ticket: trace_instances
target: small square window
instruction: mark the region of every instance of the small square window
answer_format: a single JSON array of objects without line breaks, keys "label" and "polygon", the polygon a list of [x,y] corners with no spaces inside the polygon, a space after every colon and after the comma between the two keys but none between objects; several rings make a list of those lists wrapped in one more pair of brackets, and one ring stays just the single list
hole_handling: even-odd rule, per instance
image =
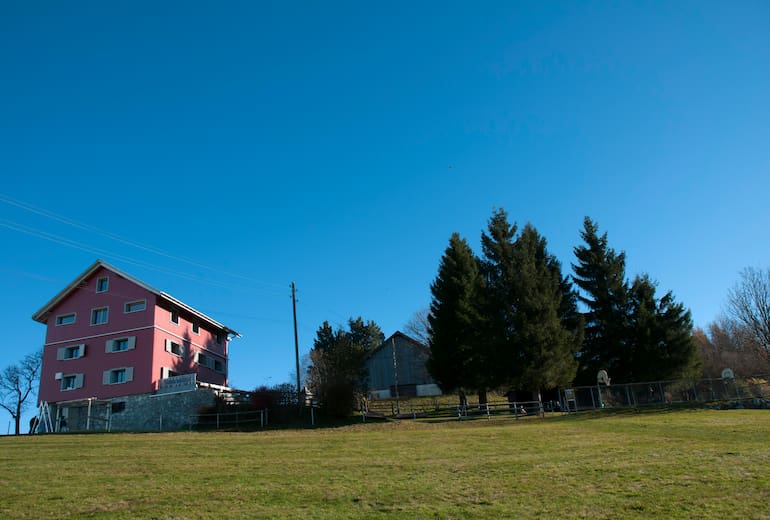
[{"label": "small square window", "polygon": [[126,382],[126,369],[117,369],[110,372],[110,384],[117,384]]},{"label": "small square window", "polygon": [[199,334],[200,330],[199,324],[197,322],[193,322],[192,327],[192,329],[193,333],[198,334]]},{"label": "small square window", "polygon": [[124,308],[124,312],[127,313],[142,311],[146,309],[146,300],[138,300],[140,301],[129,302],[125,304]]},{"label": "small square window", "polygon": [[126,406],[126,402],[122,401],[123,402],[115,402],[111,403],[111,413],[116,414],[114,413],[119,413],[125,411]]},{"label": "small square window", "polygon": [[74,312],[70,314],[60,315],[56,317],[55,322],[56,326],[63,325],[67,325],[75,323],[76,319],[76,315]]},{"label": "small square window", "polygon": [[181,344],[171,341],[169,341],[167,350],[173,354],[179,356],[183,356],[183,348]]},{"label": "small square window", "polygon": [[221,360],[215,359],[214,362],[214,367],[213,367],[215,371],[222,373],[224,372],[224,364]]},{"label": "small square window", "polygon": [[104,277],[102,278],[98,278],[96,284],[96,292],[98,293],[105,292],[108,290],[109,284],[109,279],[108,277]]},{"label": "small square window", "polygon": [[77,375],[67,375],[62,377],[61,382],[61,391],[67,390],[71,390],[77,388]]},{"label": "small square window", "polygon": [[170,316],[170,320],[172,323],[179,324],[179,315],[177,311],[171,311]]},{"label": "small square window", "polygon": [[105,324],[108,322],[109,308],[105,307],[101,308],[93,309],[91,315],[91,325]]}]

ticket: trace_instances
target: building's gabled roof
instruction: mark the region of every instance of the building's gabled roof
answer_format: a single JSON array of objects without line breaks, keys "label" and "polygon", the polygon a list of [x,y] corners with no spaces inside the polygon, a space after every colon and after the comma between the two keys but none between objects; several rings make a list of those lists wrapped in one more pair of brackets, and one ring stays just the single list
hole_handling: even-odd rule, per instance
[{"label": "building's gabled roof", "polygon": [[87,279],[100,268],[106,269],[154,294],[160,299],[191,314],[219,330],[223,330],[225,333],[240,337],[240,334],[199,311],[189,306],[168,294],[157,289],[137,279],[115,267],[101,260],[98,260],[87,269],[32,316],[32,319],[46,325],[49,314],[53,308],[75,290],[79,288],[83,283]]},{"label": "building's gabled roof", "polygon": [[423,350],[428,351],[429,349],[428,347],[419,341],[399,331],[395,331],[392,335],[385,339],[383,343],[379,346],[374,349],[369,353],[369,357],[373,356],[378,351],[391,345],[391,341],[398,337],[406,341],[416,347]]}]

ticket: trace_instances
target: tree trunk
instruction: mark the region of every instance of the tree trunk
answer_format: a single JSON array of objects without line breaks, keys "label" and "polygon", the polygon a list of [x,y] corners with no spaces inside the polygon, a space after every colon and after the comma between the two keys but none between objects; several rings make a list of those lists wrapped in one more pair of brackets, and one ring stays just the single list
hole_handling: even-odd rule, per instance
[{"label": "tree trunk", "polygon": [[16,409],[16,413],[14,417],[15,421],[15,435],[20,435],[20,431],[21,409],[21,400],[18,400],[17,403]]},{"label": "tree trunk", "polygon": [[487,404],[488,400],[487,394],[487,390],[485,389],[482,389],[478,390],[478,395],[479,407],[481,407]]}]

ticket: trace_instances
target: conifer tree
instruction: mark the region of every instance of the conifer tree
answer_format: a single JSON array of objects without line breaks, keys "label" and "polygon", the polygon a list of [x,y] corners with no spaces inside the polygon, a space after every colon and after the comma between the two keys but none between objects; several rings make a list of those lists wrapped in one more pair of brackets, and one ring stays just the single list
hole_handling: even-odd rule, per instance
[{"label": "conifer tree", "polygon": [[623,252],[617,253],[608,246],[607,233],[598,236],[598,225],[586,216],[581,237],[586,244],[573,248],[578,263],[573,265],[575,283],[583,292],[578,298],[588,308],[584,314],[585,325],[583,346],[579,355],[579,368],[577,379],[581,384],[594,384],[598,370],[606,369],[612,377],[621,380],[631,375],[626,371],[628,327],[627,299],[628,289],[625,279],[625,256]]},{"label": "conifer tree", "polygon": [[562,278],[558,262],[547,252],[545,240],[532,225],[526,224],[514,244],[515,279],[513,289],[516,296],[516,304],[514,326],[514,340],[520,361],[519,366],[515,367],[512,383],[518,388],[536,391],[570,384],[574,378],[577,366],[575,355],[580,346],[578,342],[580,336],[567,329],[559,314],[562,304]]},{"label": "conifer tree", "polygon": [[[486,284],[483,302],[484,313],[487,319],[483,333],[489,350],[487,369],[489,388],[498,387],[517,377],[517,372],[523,363],[523,352],[519,351],[515,336],[516,311],[518,294],[515,290],[517,278],[514,243],[518,225],[509,223],[507,213],[503,208],[494,211],[488,223],[486,233],[482,232],[481,240],[482,250],[481,271]],[[480,393],[480,402],[484,396]]]},{"label": "conifer tree", "polygon": [[455,232],[451,238],[440,263],[438,275],[431,286],[432,300],[428,319],[430,327],[429,334],[430,355],[427,366],[429,371],[444,392],[472,390],[478,390],[483,372],[484,356],[483,339],[480,333],[483,329],[483,321],[479,311],[483,288],[483,281],[479,274],[478,261],[465,239]]},{"label": "conifer tree", "polygon": [[675,302],[671,291],[658,300],[655,296],[656,286],[646,275],[636,277],[629,290],[629,315],[630,331],[629,346],[632,353],[629,365],[630,379],[636,381],[646,381],[696,376],[699,371],[699,358],[696,345],[692,333],[692,323],[689,311],[680,303]]},{"label": "conifer tree", "polygon": [[659,300],[655,297],[655,284],[645,275],[636,277],[630,286],[625,278],[625,254],[616,252],[608,246],[606,233],[598,236],[598,226],[586,216],[581,236],[586,244],[574,249],[578,263],[573,265],[576,283],[583,292],[579,299],[586,306],[585,319],[585,337],[579,359],[578,382],[585,384],[595,384],[597,371],[605,368],[614,380],[623,382],[655,380],[688,377],[696,374],[698,369],[697,347],[692,337],[692,323],[689,311],[680,303],[676,303],[670,291]]},{"label": "conifer tree", "polygon": [[485,335],[493,350],[489,358],[490,386],[535,391],[570,384],[574,378],[577,365],[575,355],[582,341],[582,321],[577,311],[576,296],[568,280],[562,276],[560,263],[547,251],[546,240],[528,223],[517,237],[517,226],[509,224],[505,210],[494,211],[481,240],[483,252],[482,270],[487,283],[485,310],[489,318]]}]

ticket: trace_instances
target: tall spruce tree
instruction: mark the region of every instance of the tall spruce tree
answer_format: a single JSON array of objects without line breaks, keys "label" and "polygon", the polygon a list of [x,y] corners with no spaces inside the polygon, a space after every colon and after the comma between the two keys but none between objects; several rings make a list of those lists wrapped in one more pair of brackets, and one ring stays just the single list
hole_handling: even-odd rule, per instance
[{"label": "tall spruce tree", "polygon": [[514,244],[513,251],[514,277],[512,289],[515,303],[514,318],[512,329],[517,359],[512,371],[513,376],[507,383],[518,389],[537,391],[571,384],[577,369],[575,355],[580,346],[579,320],[571,322],[572,330],[568,326],[568,322],[576,317],[569,310],[569,302],[563,303],[565,287],[558,261],[546,250],[546,241],[531,224],[526,224]]},{"label": "tall spruce tree", "polygon": [[632,284],[627,283],[625,276],[625,254],[616,252],[608,246],[607,234],[598,235],[598,225],[586,216],[581,236],[585,244],[573,249],[578,263],[573,265],[575,282],[584,293],[578,298],[586,306],[585,319],[585,336],[579,358],[578,383],[595,384],[597,371],[605,368],[614,380],[623,382],[657,380],[692,376],[698,371],[697,348],[692,338],[692,324],[689,312],[668,293],[658,300],[655,295],[655,284],[646,276],[637,276]]},{"label": "tall spruce tree", "polygon": [[484,284],[479,272],[478,261],[464,238],[454,232],[440,262],[438,275],[431,286],[432,300],[428,317],[430,327],[429,334],[430,356],[427,365],[429,371],[444,392],[459,391],[476,391],[481,386],[486,362],[484,345],[481,333],[484,329],[480,306]]},{"label": "tall spruce tree", "polygon": [[489,388],[506,387],[511,389],[536,391],[572,383],[577,366],[575,355],[582,341],[582,321],[577,311],[576,296],[568,280],[562,276],[560,263],[547,251],[546,241],[531,224],[527,224],[517,238],[517,225],[509,223],[505,210],[497,210],[493,214],[481,239],[483,252],[482,269],[487,285],[484,307],[488,320],[485,334],[492,349]]},{"label": "tall spruce tree", "polygon": [[625,256],[623,252],[617,253],[608,246],[607,232],[600,236],[598,232],[598,225],[586,216],[581,237],[586,244],[573,248],[578,264],[572,264],[575,284],[583,291],[578,298],[588,308],[584,314],[585,325],[583,346],[579,355],[579,368],[576,380],[583,384],[592,384],[596,382],[597,372],[602,369],[608,370],[611,376],[619,380],[624,380],[630,376],[627,365],[628,314],[627,310],[628,288],[625,278]]},{"label": "tall spruce tree", "polygon": [[646,274],[636,277],[630,288],[629,295],[630,349],[632,353],[630,365],[631,380],[640,381],[694,377],[700,372],[700,362],[696,344],[692,334],[692,323],[689,311],[680,303],[676,303],[670,291],[659,300],[655,296],[656,287]]},{"label": "tall spruce tree", "polygon": [[[515,290],[518,275],[514,247],[517,225],[509,223],[507,213],[503,208],[494,211],[488,222],[487,232],[482,232],[481,239],[482,251],[481,272],[486,284],[485,296],[483,300],[484,313],[487,319],[483,333],[490,353],[488,357],[489,363],[486,368],[488,377],[488,389],[501,386],[517,377],[518,371],[524,361],[515,336],[516,314],[518,294]],[[480,401],[486,396],[480,391]]]}]

